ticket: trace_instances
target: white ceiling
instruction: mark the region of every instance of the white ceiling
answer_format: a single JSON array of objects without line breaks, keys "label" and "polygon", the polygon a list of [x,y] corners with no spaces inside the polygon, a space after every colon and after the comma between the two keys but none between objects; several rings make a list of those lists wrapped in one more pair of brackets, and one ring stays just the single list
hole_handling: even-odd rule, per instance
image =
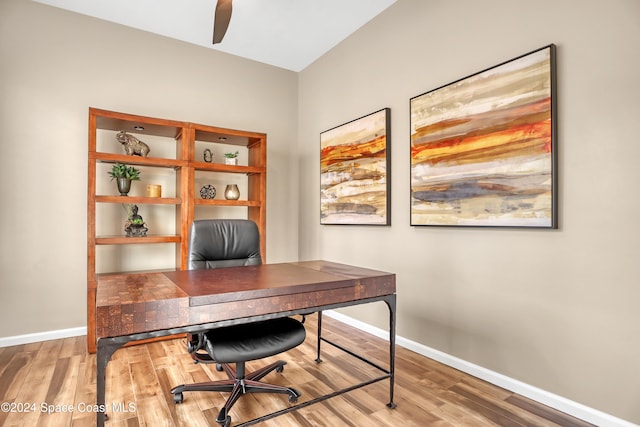
[{"label": "white ceiling", "polygon": [[232,18],[223,42],[214,46],[212,42],[214,12],[217,0],[34,0],[42,3],[157,34],[295,71],[302,70],[395,2],[397,0],[234,0]]}]

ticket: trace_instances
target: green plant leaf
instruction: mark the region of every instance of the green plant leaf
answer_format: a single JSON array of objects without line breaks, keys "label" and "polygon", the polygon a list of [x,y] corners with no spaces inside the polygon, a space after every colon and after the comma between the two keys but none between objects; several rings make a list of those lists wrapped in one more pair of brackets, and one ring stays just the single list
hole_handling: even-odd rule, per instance
[{"label": "green plant leaf", "polygon": [[111,180],[118,178],[127,178],[133,180],[140,180],[140,171],[134,167],[123,164],[116,162],[112,167],[112,171],[108,171],[108,175],[111,176]]}]

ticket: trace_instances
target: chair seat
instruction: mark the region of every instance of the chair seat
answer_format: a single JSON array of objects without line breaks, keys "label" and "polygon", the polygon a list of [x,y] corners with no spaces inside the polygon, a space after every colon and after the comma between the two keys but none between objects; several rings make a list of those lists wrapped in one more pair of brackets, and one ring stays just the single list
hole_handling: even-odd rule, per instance
[{"label": "chair seat", "polygon": [[206,334],[206,352],[218,363],[234,363],[260,359],[278,354],[298,346],[305,340],[306,334],[304,326],[298,321],[292,318],[285,317],[246,324],[237,325],[209,330]]}]

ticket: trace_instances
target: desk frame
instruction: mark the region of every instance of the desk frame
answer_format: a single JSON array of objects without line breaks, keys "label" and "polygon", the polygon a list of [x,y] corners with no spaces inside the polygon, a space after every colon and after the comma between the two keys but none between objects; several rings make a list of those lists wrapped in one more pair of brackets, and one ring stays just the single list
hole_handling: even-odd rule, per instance
[{"label": "desk frame", "polygon": [[[331,393],[242,423],[236,426],[247,426],[291,412],[382,380],[389,379],[389,401],[386,405],[390,408],[395,408],[394,397],[395,366],[396,322],[396,293],[337,303],[333,303],[293,310],[206,323],[110,337],[100,338],[97,344],[96,367],[97,379],[97,403],[99,410],[97,414],[97,427],[103,427],[106,419],[106,369],[111,356],[120,348],[126,344],[131,342],[164,337],[179,334],[194,334],[216,328],[288,316],[301,315],[317,312],[318,316],[317,357],[316,362],[321,364],[321,342],[324,342],[348,353],[382,372],[382,375]],[[322,311],[356,305],[367,304],[380,301],[385,302],[389,310],[389,368],[386,369],[348,349],[322,337]]]}]

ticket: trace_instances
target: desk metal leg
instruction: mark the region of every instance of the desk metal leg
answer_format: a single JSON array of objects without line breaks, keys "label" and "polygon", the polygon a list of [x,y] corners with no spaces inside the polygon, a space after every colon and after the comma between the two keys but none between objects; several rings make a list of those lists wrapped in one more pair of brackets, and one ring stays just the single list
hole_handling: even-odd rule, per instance
[{"label": "desk metal leg", "polygon": [[316,363],[323,362],[320,356],[321,352],[321,342],[324,341],[333,346],[367,363],[388,375],[378,378],[378,380],[389,378],[390,382],[390,398],[387,404],[388,408],[396,408],[394,401],[395,369],[395,356],[396,334],[396,294],[383,297],[383,301],[387,304],[389,311],[389,368],[388,370],[357,354],[347,348],[329,340],[321,336],[322,324],[322,311],[318,312],[317,354]]},{"label": "desk metal leg", "polygon": [[317,358],[314,360],[318,363],[322,362],[321,356],[320,358],[321,346],[322,337],[321,339],[322,321],[322,311],[318,311],[317,328]]},{"label": "desk metal leg", "polygon": [[389,363],[390,397],[390,402],[386,405],[390,408],[394,408],[397,406],[394,402],[394,391],[395,369],[395,352],[396,330],[396,295],[393,295],[384,301],[388,304],[390,320],[389,318],[389,340],[390,346],[389,355],[390,359]]},{"label": "desk metal leg", "polygon": [[96,413],[97,419],[97,427],[103,427],[107,417],[106,412],[106,369],[108,362],[115,351],[121,347],[124,343],[117,343],[111,342],[107,339],[100,339],[97,344],[96,361],[96,370],[97,376],[96,380],[97,384],[97,406],[98,412]]}]

